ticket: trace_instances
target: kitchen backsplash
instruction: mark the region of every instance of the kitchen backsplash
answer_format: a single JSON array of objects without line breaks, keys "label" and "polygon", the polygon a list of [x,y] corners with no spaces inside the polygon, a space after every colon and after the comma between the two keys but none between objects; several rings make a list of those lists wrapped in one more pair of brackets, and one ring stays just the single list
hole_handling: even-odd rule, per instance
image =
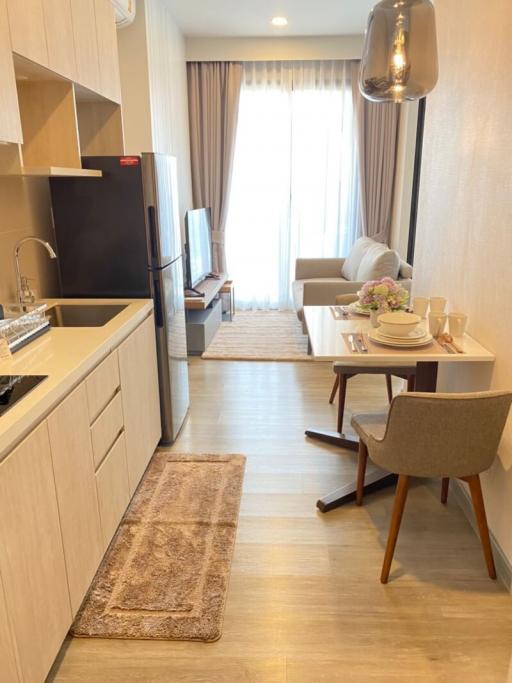
[{"label": "kitchen backsplash", "polygon": [[[15,280],[13,256],[14,244],[27,235],[33,235],[49,241],[54,244],[51,222],[49,183],[47,178],[4,177],[0,178],[0,302],[13,301],[15,296]],[[35,280],[30,284],[40,297],[58,295],[57,263],[48,259],[46,252],[40,245],[28,243],[24,246],[20,256],[21,273]]]}]

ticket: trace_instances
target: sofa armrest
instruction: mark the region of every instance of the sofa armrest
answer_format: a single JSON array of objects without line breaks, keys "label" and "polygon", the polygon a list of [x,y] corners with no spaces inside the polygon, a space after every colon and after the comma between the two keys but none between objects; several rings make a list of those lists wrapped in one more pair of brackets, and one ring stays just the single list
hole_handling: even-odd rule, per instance
[{"label": "sofa armrest", "polygon": [[398,281],[399,284],[410,293],[411,293],[412,285],[412,279],[409,279],[399,278]]},{"label": "sofa armrest", "polygon": [[341,271],[345,258],[296,258],[295,277],[296,280],[301,280],[326,277],[325,278],[341,277]]},{"label": "sofa armrest", "polygon": [[336,296],[344,294],[355,294],[360,290],[364,283],[360,282],[347,281],[341,280],[338,282],[304,282],[303,306],[311,306],[334,305],[336,302]]},{"label": "sofa armrest", "polygon": [[413,267],[405,261],[402,260],[400,261],[399,278],[407,279],[411,279],[413,276]]}]

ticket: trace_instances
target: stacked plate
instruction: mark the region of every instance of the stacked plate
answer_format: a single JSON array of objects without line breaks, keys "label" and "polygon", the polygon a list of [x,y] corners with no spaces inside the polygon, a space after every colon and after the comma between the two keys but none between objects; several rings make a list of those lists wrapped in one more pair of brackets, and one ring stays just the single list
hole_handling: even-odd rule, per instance
[{"label": "stacked plate", "polygon": [[420,328],[416,329],[404,336],[395,336],[383,333],[378,328],[371,330],[368,334],[369,338],[373,341],[387,346],[403,348],[410,348],[424,346],[430,343],[433,339],[431,334]]},{"label": "stacked plate", "polygon": [[369,316],[370,314],[371,313],[367,310],[362,308],[361,307],[358,301],[357,301],[348,305],[348,310],[352,313],[354,313],[360,315]]}]

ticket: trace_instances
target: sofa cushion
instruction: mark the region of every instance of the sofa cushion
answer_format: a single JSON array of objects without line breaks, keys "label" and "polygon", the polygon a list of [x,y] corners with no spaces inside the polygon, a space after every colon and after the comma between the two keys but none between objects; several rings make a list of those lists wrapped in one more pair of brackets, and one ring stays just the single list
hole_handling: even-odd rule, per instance
[{"label": "sofa cushion", "polygon": [[394,279],[398,277],[400,265],[400,257],[398,252],[390,249],[384,244],[375,242],[367,250],[362,259],[357,272],[357,280],[365,282],[371,280],[377,280],[386,277],[390,277]]},{"label": "sofa cushion", "polygon": [[372,245],[377,243],[369,237],[360,237],[354,244],[350,252],[345,260],[341,270],[341,275],[348,280],[356,280],[359,267],[366,252]]},{"label": "sofa cushion", "polygon": [[[338,278],[314,278],[302,280],[295,280],[292,284],[292,291],[294,306],[300,320],[303,320],[304,287],[306,283],[315,283],[320,286],[324,285],[329,289],[329,285],[342,283],[346,281],[342,277]],[[326,296],[325,305],[333,304],[335,303],[334,296],[332,297]]]}]

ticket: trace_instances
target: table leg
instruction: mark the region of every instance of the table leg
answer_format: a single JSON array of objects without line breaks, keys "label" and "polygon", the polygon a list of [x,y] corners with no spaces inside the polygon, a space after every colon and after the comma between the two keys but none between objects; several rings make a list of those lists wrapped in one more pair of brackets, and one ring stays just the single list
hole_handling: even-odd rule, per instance
[{"label": "table leg", "polygon": [[[318,500],[316,506],[320,512],[325,513],[337,508],[345,504],[356,500],[356,489],[354,480],[337,489]],[[365,475],[364,495],[372,493],[387,487],[395,485],[398,478],[397,475],[378,469]]]},{"label": "table leg", "polygon": [[435,392],[437,386],[438,362],[418,362],[416,366],[415,392]]},{"label": "table leg", "polygon": [[305,435],[309,438],[333,445],[343,449],[346,449],[357,452],[358,448],[358,440],[348,438],[343,434],[335,431],[323,430],[309,429],[305,431]]},{"label": "table leg", "polygon": [[[316,506],[323,514],[354,500],[356,496],[356,480],[354,479],[317,501]],[[418,362],[416,368],[416,379],[415,392],[436,392],[438,366],[438,362]],[[333,431],[309,429],[305,433],[307,437],[347,450],[358,451],[358,442],[354,439],[348,439],[342,434]],[[397,480],[397,476],[386,471],[377,469],[366,475],[364,491],[365,495],[395,484]]]}]

